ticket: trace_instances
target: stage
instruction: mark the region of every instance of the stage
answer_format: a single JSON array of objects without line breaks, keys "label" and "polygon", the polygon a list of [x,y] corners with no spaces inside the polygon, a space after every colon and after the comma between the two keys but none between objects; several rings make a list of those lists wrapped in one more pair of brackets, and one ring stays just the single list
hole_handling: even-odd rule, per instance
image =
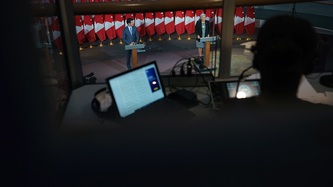
[{"label": "stage", "polygon": [[[195,43],[195,37],[194,33],[189,40],[187,34],[182,35],[179,41],[176,34],[171,35],[171,40],[168,40],[169,36],[166,34],[162,36],[162,40],[158,40],[159,36],[154,36],[150,42],[148,37],[141,38],[143,43],[145,43],[146,47],[142,52],[138,51],[138,65],[156,60],[160,71],[161,75],[169,75],[172,68],[177,62],[181,61],[180,63],[191,57],[198,57],[198,52]],[[96,78],[96,83],[103,83],[107,77],[118,73],[127,70],[125,59],[125,45],[119,43],[119,39],[112,41],[114,45],[110,45],[110,40],[103,41],[102,45],[101,47],[99,41],[94,42],[91,49],[89,43],[82,44],[80,52],[83,75],[87,75],[92,72]],[[237,40],[238,36],[234,36],[234,41],[233,43],[230,76],[237,76],[245,69],[251,65],[252,53],[245,49],[246,45],[254,42],[254,35],[250,40],[246,40],[247,36],[246,35],[240,36],[241,40]],[[220,45],[220,40],[213,44],[211,44],[210,51],[210,61],[207,67],[213,70],[218,69],[212,73],[216,76],[218,76]],[[257,72],[256,71],[251,69],[246,73],[249,74]]]}]

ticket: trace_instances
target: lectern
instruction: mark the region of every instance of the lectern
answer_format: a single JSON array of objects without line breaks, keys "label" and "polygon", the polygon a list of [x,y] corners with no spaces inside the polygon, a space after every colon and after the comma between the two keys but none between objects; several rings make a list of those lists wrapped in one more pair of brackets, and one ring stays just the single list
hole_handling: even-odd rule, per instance
[{"label": "lectern", "polygon": [[125,45],[125,50],[132,50],[133,64],[134,67],[137,67],[138,66],[137,53],[137,49],[141,49],[145,47],[145,45],[143,44],[137,44],[133,45]]},{"label": "lectern", "polygon": [[208,37],[200,38],[200,40],[198,41],[206,43],[205,44],[205,66],[207,67],[209,66],[210,58],[210,46],[211,42],[215,41],[214,42],[218,39],[217,38],[216,36],[211,36],[213,37]]}]

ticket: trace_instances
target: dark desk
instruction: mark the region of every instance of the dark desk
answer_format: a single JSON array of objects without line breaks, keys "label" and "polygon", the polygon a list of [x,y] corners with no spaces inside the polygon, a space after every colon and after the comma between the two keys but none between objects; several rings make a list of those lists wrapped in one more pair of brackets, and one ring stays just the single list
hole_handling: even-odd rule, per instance
[{"label": "dark desk", "polygon": [[[93,84],[89,85],[85,85],[72,91],[68,104],[65,111],[62,124],[69,128],[73,128],[92,127],[95,125],[101,125],[101,124],[105,125],[118,126],[117,122],[110,120],[104,120],[95,113],[91,107],[91,102],[94,97],[95,92],[100,89],[101,89],[107,86],[104,84]],[[201,106],[200,104],[195,107],[189,109],[197,115],[193,120],[197,119],[201,117],[206,117],[212,115],[213,111],[209,108]],[[195,88],[192,88],[191,91],[195,92],[199,100],[205,103],[208,103],[209,99],[208,100],[207,89],[209,88],[203,87],[199,87]],[[166,90],[167,94],[171,92],[169,90],[167,87]]]},{"label": "dark desk", "polygon": [[[95,127],[102,124],[108,126],[117,126],[119,125],[111,120],[103,120],[98,116],[94,112],[91,107],[91,102],[94,97],[95,92],[100,89],[105,87],[105,84],[92,84],[90,85],[85,85],[72,91],[69,101],[64,114],[63,123],[66,127],[73,128],[91,127]],[[300,86],[298,96],[303,99],[317,103],[321,103],[332,104],[332,88],[326,88],[318,84],[315,79],[303,79]],[[193,120],[203,117],[208,117],[214,116],[214,111],[209,107],[204,107],[200,105],[189,109],[197,115]],[[209,99],[207,94],[208,92],[207,87],[203,86],[195,87],[196,88],[191,87],[185,88],[192,91],[197,94],[197,98],[204,103],[208,103]],[[166,87],[167,94],[170,93],[169,89],[170,88]],[[313,77],[317,77],[317,75],[312,75]]]},{"label": "dark desk", "polygon": [[[327,172],[332,167],[331,160],[333,153],[330,145],[326,144],[319,146],[313,143],[313,128],[308,128],[302,133],[297,123],[291,123],[279,114],[276,118],[264,117],[260,112],[259,116],[269,120],[257,120],[255,124],[243,119],[245,114],[236,118],[223,119],[214,125],[205,120],[201,123],[180,125],[171,123],[170,128],[155,126],[136,126],[132,128],[123,128],[108,119],[103,121],[93,112],[90,105],[96,91],[104,87],[104,84],[86,85],[72,91],[64,117],[64,127],[69,128],[70,132],[66,131],[55,142],[57,146],[48,155],[53,155],[52,159],[47,159],[48,163],[55,163],[52,168],[56,175],[55,182],[61,183],[65,180],[72,182],[74,186],[85,184],[93,185],[97,182],[106,186],[116,186],[120,184],[128,186],[139,186],[143,184],[167,185],[182,184],[182,186],[194,186],[198,184],[205,186],[212,186],[212,181],[222,187],[228,179],[233,187],[253,183],[269,187],[273,181],[280,186],[287,184],[300,185],[304,186],[312,182],[321,186],[331,182],[331,173]],[[211,109],[199,105],[189,109],[198,115],[194,120],[214,115]],[[199,87],[191,90],[197,94],[199,100],[207,100],[207,88]],[[257,119],[256,115],[251,119]],[[269,175],[263,175],[263,171]],[[322,137],[320,130],[318,134]]]}]

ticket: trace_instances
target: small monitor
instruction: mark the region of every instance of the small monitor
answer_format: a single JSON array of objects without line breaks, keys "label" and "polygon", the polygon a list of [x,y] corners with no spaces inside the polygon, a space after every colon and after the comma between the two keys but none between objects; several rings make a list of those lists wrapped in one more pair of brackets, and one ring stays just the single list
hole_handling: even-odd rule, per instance
[{"label": "small monitor", "polygon": [[[261,92],[260,85],[260,80],[258,79],[251,79],[247,80],[246,80],[238,82],[237,80],[218,80],[210,81],[209,84],[210,95],[212,99],[213,108],[215,109],[219,109],[225,102],[231,99],[237,98],[240,99],[249,98],[258,96]],[[237,95],[236,93],[237,87],[238,87]]]}]

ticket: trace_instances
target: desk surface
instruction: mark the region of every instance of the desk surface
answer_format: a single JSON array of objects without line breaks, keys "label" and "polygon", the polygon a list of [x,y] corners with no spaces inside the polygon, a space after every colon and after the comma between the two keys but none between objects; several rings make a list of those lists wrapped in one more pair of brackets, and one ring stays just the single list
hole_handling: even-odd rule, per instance
[{"label": "desk surface", "polygon": [[[73,90],[71,95],[64,115],[62,124],[73,128],[77,127],[79,128],[83,126],[90,126],[104,124],[118,126],[118,124],[111,120],[104,120],[94,112],[91,106],[91,103],[94,97],[95,92],[107,86],[104,84],[91,84],[89,85],[85,85],[77,89]],[[213,115],[212,109],[208,107],[204,107],[204,106],[200,104],[196,106],[188,109],[197,115],[195,119],[205,116]],[[208,91],[206,87],[198,87],[190,89],[190,90],[196,93],[198,99],[204,103],[209,103]],[[166,94],[169,94],[170,92],[167,87]]]},{"label": "desk surface", "polygon": [[[47,162],[46,166],[52,166],[57,177],[54,181],[62,182],[66,179],[80,184],[90,182],[94,184],[98,181],[109,186],[119,186],[118,183],[128,185],[139,184],[167,184],[171,186],[175,184],[193,185],[198,184],[206,184],[211,185],[214,181],[225,185],[225,179],[238,182],[242,179],[240,183],[244,184],[248,181],[253,183],[254,178],[256,183],[260,182],[270,186],[272,181],[290,184],[290,179],[296,180],[295,184],[308,184],[308,180],[313,180],[314,184],[324,183],[332,180],[329,171],[332,166],[331,158],[333,154],[331,147],[331,131],[319,130],[316,134],[311,127],[301,131],[297,123],[285,124],[281,129],[280,122],[286,122],[285,118],[279,117],[273,119],[269,118],[269,122],[259,120],[260,124],[251,127],[241,118],[234,119],[241,123],[221,125],[211,125],[207,123],[197,125],[191,124],[190,128],[171,124],[173,128],[154,128],[138,126],[118,131],[117,125],[111,121],[101,121],[92,110],[90,105],[96,91],[104,87],[104,84],[94,84],[81,87],[72,91],[64,116],[64,122],[67,128],[72,131],[59,134],[60,138],[56,139],[54,148],[49,146],[45,149],[48,157],[43,157]],[[201,115],[211,115],[211,110],[199,105],[190,109],[195,113]],[[201,87],[191,90],[197,93],[199,100],[204,100],[207,96],[207,88]],[[310,93],[312,87],[308,84],[303,83],[301,90]],[[262,171],[274,175],[267,175],[275,178],[262,178]],[[324,140],[328,142],[319,147],[312,142],[321,142]],[[82,176],[88,176],[90,180],[83,180]],[[272,129],[272,124],[279,128]],[[43,151],[47,144],[43,144]],[[69,178],[60,178],[64,176]],[[303,176],[312,176],[307,178]],[[280,176],[288,176],[284,178]]]},{"label": "desk surface", "polygon": [[[94,97],[95,92],[107,86],[104,84],[91,84],[89,85],[85,85],[79,88],[72,91],[70,98],[65,111],[62,124],[68,127],[73,128],[92,127],[98,125],[118,126],[118,124],[111,120],[104,120],[100,117],[92,110],[91,106],[91,102]],[[313,79],[303,79],[300,86],[299,91],[298,97],[316,103],[323,103],[333,105],[333,89],[322,86]],[[200,104],[196,106],[189,109],[197,115],[193,120],[199,119],[202,117],[209,117],[214,115],[214,110],[210,107],[204,106]],[[206,87],[185,88],[196,93],[199,100],[203,103],[209,103],[208,88]],[[171,92],[167,86],[166,93],[168,94]]]}]

